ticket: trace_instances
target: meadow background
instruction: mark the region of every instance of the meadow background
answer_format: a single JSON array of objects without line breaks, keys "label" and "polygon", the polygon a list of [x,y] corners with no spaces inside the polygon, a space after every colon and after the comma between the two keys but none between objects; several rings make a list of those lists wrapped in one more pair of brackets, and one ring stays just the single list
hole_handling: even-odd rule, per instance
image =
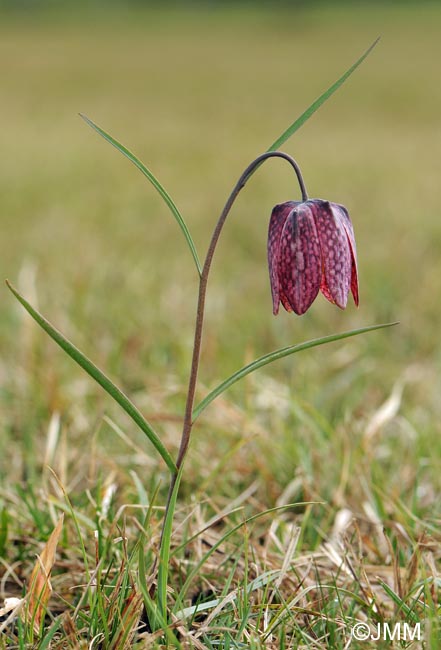
[{"label": "meadow background", "polygon": [[[344,203],[353,219],[358,247],[361,303],[342,312],[320,297],[305,316],[272,315],[266,256],[267,227],[272,205],[300,196],[290,168],[278,160],[265,164],[242,192],[229,219],[216,254],[210,283],[199,396],[248,361],[278,347],[370,324],[399,320],[398,326],[299,354],[259,371],[211,405],[195,428],[180,498],[181,514],[198,509],[201,523],[233,503],[243,506],[242,517],[285,502],[318,501],[323,505],[293,510],[280,521],[301,526],[298,556],[316,551],[334,528],[336,513],[347,507],[366,528],[385,526],[405,568],[423,532],[430,537],[432,558],[439,560],[441,417],[440,347],[441,231],[439,184],[441,89],[439,78],[441,10],[435,3],[394,3],[386,4],[328,3],[313,5],[195,5],[148,8],[134,4],[39,10],[2,8],[0,24],[0,277],[7,278],[81,349],[122,386],[161,433],[168,448],[177,450],[191,349],[197,283],[195,269],[180,232],[159,196],[133,166],[88,128],[76,114],[82,111],[136,153],[162,182],[181,209],[202,256],[222,205],[245,166],[260,153],[380,35],[379,45],[339,92],[282,148],[299,160],[310,195]],[[2,580],[2,596],[18,593],[65,500],[46,465],[56,471],[80,517],[88,551],[93,555],[93,530],[86,524],[95,518],[107,485],[116,485],[109,522],[122,505],[148,501],[159,483],[158,504],[165,502],[167,472],[146,439],[89,378],[42,333],[4,287],[0,298],[0,490],[2,575],[12,565],[17,579]],[[251,548],[258,546],[269,525],[249,531]],[[371,564],[392,565],[374,546]],[[63,539],[74,561],[75,535]],[[393,395],[386,417],[378,419],[378,410]]]}]

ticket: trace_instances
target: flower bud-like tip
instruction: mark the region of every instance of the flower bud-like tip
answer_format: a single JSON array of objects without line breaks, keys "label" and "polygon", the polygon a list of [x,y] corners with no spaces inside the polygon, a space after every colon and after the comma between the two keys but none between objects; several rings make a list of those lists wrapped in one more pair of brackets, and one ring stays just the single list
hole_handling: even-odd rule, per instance
[{"label": "flower bud-like tip", "polygon": [[319,199],[304,201],[289,201],[274,207],[270,219],[268,237],[268,257],[270,280],[273,302],[273,314],[278,314],[280,302],[288,312],[293,311],[299,315],[305,313],[315,299],[320,290],[328,300],[344,310],[350,289],[355,303],[359,304],[356,248],[353,227],[347,211],[344,206]]}]

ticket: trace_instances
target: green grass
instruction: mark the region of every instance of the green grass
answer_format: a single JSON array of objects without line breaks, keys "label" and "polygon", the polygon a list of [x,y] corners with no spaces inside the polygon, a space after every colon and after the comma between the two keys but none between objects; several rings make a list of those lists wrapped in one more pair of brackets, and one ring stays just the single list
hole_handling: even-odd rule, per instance
[{"label": "green grass", "polygon": [[[399,320],[401,325],[283,359],[236,384],[198,417],[181,487],[172,544],[168,605],[176,618],[168,633],[168,643],[197,648],[344,648],[354,620],[386,622],[426,620],[426,648],[439,647],[440,471],[439,297],[441,288],[441,225],[438,191],[440,89],[438,79],[440,9],[418,3],[385,8],[342,5],[269,14],[261,10],[111,11],[0,17],[1,216],[0,277],[7,278],[126,392],[153,425],[165,446],[176,455],[190,359],[197,271],[166,205],[138,171],[84,125],[77,112],[84,112],[139,156],[171,194],[190,229],[201,257],[230,188],[251,159],[260,153],[380,35],[379,45],[354,75],[283,148],[300,162],[311,195],[345,203],[353,219],[359,253],[361,304],[341,312],[320,297],[305,317],[272,316],[265,247],[269,215],[274,204],[299,197],[290,172],[276,160],[258,171],[236,203],[213,261],[198,401],[239,368],[277,348],[375,323]],[[39,330],[4,287],[0,304],[0,597],[22,595],[36,559],[62,511],[66,520],[52,579],[54,590],[40,640],[24,621],[7,627],[0,635],[0,648],[88,647],[94,637],[103,648],[150,647],[166,643],[160,629],[135,632],[143,606],[159,629],[163,621],[149,596],[167,489],[167,469],[130,419]],[[382,421],[377,411],[393,393],[397,399]]]}]

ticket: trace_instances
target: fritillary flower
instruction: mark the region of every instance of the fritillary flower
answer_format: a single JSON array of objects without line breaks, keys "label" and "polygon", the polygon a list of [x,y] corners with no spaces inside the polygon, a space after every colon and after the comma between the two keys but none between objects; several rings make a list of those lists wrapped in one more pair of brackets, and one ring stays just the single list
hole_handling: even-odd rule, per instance
[{"label": "fritillary flower", "polygon": [[357,306],[359,302],[356,248],[353,228],[347,210],[341,205],[318,199],[301,201],[291,201],[275,206],[270,219],[268,238],[268,260],[273,303],[273,314],[278,314],[280,301],[288,312],[294,311],[298,315],[304,314],[312,304],[320,290],[329,301],[344,309],[347,304],[349,289]]}]

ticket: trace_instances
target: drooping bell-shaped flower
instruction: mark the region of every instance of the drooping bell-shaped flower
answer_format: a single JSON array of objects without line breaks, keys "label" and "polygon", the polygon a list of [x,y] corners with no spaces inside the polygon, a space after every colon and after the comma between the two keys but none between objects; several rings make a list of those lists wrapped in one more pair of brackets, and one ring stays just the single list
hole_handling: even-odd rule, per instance
[{"label": "drooping bell-shaped flower", "polygon": [[346,209],[341,205],[318,199],[301,201],[291,201],[275,206],[270,219],[268,238],[268,260],[273,303],[273,313],[278,314],[280,301],[287,311],[293,311],[299,315],[305,313],[312,303],[320,290],[328,300],[343,309],[346,307],[349,290],[351,290],[355,304],[359,303],[356,249],[353,227]]}]

